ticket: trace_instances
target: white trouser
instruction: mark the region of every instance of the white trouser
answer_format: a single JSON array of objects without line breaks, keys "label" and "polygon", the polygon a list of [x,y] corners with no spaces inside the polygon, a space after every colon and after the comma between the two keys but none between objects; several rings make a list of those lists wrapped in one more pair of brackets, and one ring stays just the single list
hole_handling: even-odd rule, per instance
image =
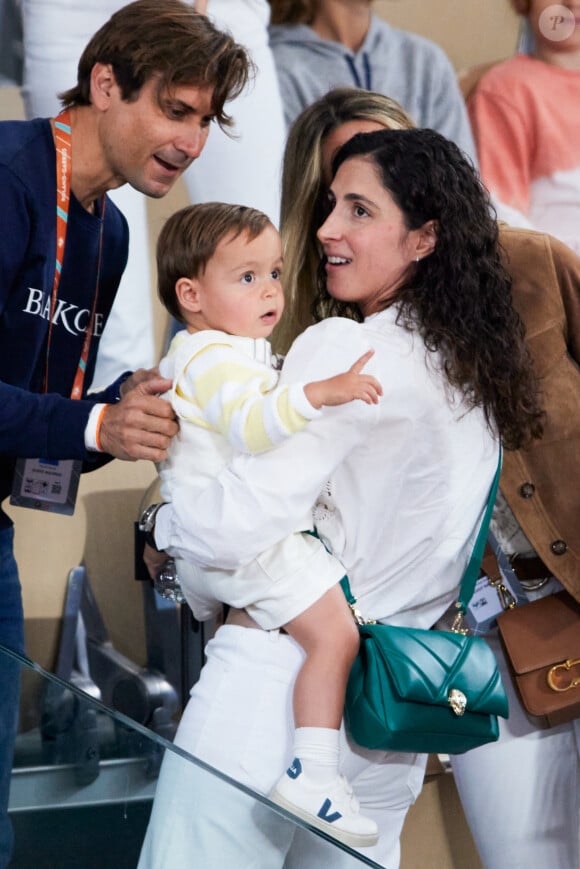
[{"label": "white trouser", "polygon": [[465,813],[485,869],[580,869],[580,720],[552,728],[538,727],[538,721],[526,715],[515,690],[495,631],[488,639],[496,655],[509,698],[510,716],[507,722],[500,718],[500,737],[498,741],[452,759],[453,770]]},{"label": "white trouser", "polygon": [[[113,13],[126,4],[125,0],[22,0],[25,63],[22,94],[27,118],[52,116],[59,111],[58,93],[76,84],[78,60],[88,40]],[[129,259],[114,304],[100,342],[95,373],[92,385],[96,388],[110,384],[124,371],[156,364],[154,342],[150,263],[147,255],[148,237],[146,202],[145,196],[127,185],[109,194],[128,220],[130,234]]]},{"label": "white trouser", "polygon": [[276,227],[279,223],[281,169],[286,132],[282,105],[272,53],[269,46],[267,28],[270,10],[267,0],[209,0],[207,14],[217,27],[231,33],[237,41],[248,49],[257,68],[257,73],[253,82],[236,101],[226,106],[226,111],[234,116],[233,138],[214,126],[202,155],[185,174],[185,179],[192,202],[219,201],[248,205],[261,210],[268,215]]},{"label": "white trouser", "polygon": [[[256,791],[267,794],[292,759],[293,730],[292,713],[292,688],[305,653],[290,637],[278,633],[225,625],[206,648],[207,660],[182,718],[175,742],[182,748]],[[166,752],[157,788],[152,814],[138,869],[185,869],[195,865],[213,869],[231,866],[240,869],[329,869],[346,869],[354,864],[353,858],[311,833],[293,827],[277,815],[217,780],[209,785],[206,776],[190,764],[185,772],[183,759]],[[361,812],[377,821],[380,833],[379,845],[361,852],[389,869],[397,869],[399,862],[399,838],[406,812],[421,790],[427,756],[365,751],[348,744],[343,733],[341,748],[341,765],[361,803]]]}]

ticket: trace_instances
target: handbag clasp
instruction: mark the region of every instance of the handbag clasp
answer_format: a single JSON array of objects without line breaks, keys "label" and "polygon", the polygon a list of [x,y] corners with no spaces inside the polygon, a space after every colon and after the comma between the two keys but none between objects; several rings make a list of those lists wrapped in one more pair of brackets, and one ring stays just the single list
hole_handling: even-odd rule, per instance
[{"label": "handbag clasp", "polygon": [[365,619],[360,610],[354,605],[354,604],[350,603],[348,604],[354,619],[357,625],[376,624],[376,620],[370,619]]},{"label": "handbag clasp", "polygon": [[517,602],[510,590],[505,584],[500,573],[492,577],[488,575],[488,584],[495,589],[497,593],[503,610],[514,609]]},{"label": "handbag clasp", "polygon": [[557,681],[557,674],[559,670],[569,671],[573,667],[580,665],[580,659],[568,659],[561,663],[557,664],[550,668],[547,675],[547,683],[552,690],[558,692],[564,692],[580,686],[580,676],[571,679],[568,683],[563,685]]},{"label": "handbag clasp", "polygon": [[468,635],[469,630],[464,621],[465,612],[463,606],[458,602],[456,602],[455,607],[457,611],[454,618],[450,629],[452,633],[463,635]]},{"label": "handbag clasp", "polygon": [[458,689],[453,688],[449,691],[447,699],[453,712],[457,717],[461,717],[465,712],[467,704],[467,700],[465,694]]}]

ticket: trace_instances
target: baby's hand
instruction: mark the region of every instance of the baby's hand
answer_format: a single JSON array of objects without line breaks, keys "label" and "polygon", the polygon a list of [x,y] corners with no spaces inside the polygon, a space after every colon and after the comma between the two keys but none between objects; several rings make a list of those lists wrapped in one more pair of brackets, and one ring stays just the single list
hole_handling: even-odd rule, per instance
[{"label": "baby's hand", "polygon": [[381,385],[376,378],[371,375],[360,373],[374,353],[373,349],[362,355],[351,367],[348,371],[328,379],[307,384],[305,388],[305,393],[312,406],[318,409],[323,406],[338,406],[357,399],[362,400],[369,404],[377,404],[380,397],[383,393]]}]

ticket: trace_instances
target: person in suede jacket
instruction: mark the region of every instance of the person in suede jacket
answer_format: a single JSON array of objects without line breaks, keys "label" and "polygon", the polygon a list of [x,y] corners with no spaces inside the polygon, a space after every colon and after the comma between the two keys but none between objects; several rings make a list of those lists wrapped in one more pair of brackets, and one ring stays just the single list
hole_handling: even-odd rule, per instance
[{"label": "person in suede jacket", "polygon": [[[530,600],[552,594],[563,588],[580,601],[580,488],[577,483],[580,457],[580,259],[567,245],[544,233],[501,225],[500,240],[511,277],[513,302],[526,327],[526,339],[538,377],[545,414],[543,437],[516,451],[504,451],[500,488],[491,527]],[[567,869],[578,866],[579,850],[577,808],[578,778],[580,770],[580,718],[551,728],[527,713],[518,698],[495,628],[486,637],[494,650],[508,695],[511,717],[500,725],[500,741],[451,759],[454,776],[469,826],[485,869],[502,869],[509,864],[539,869],[552,865]],[[549,806],[536,796],[558,783]]]},{"label": "person in suede jacket", "polygon": [[512,290],[514,303],[526,326],[527,340],[540,381],[545,412],[544,435],[525,449],[514,452],[505,451],[500,490],[534,550],[549,570],[576,599],[580,599],[580,488],[577,483],[580,461],[580,258],[565,244],[546,234],[502,225],[500,237],[513,283]]}]

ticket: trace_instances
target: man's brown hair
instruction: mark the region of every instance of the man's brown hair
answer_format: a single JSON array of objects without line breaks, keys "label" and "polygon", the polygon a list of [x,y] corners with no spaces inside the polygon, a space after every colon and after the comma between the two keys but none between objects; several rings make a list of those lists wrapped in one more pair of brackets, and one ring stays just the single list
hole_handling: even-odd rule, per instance
[{"label": "man's brown hair", "polygon": [[162,227],[157,244],[158,293],[160,300],[171,315],[183,323],[183,317],[176,296],[176,284],[181,277],[195,278],[204,272],[208,262],[213,257],[220,242],[228,235],[232,240],[245,232],[251,241],[260,235],[266,227],[272,225],[267,215],[251,207],[217,202],[208,202],[185,207],[171,216]]},{"label": "man's brown hair", "polygon": [[220,126],[230,126],[231,118],[224,112],[224,104],[239,95],[245,86],[253,69],[252,63],[245,49],[236,43],[231,36],[217,29],[208,19],[180,0],[137,0],[118,10],[92,37],[82,53],[78,66],[77,85],[61,94],[60,99],[64,107],[90,104],[91,71],[96,63],[111,65],[123,99],[129,101],[136,98],[144,84],[152,78],[158,77],[158,96],[180,85],[214,88],[212,109]]}]

